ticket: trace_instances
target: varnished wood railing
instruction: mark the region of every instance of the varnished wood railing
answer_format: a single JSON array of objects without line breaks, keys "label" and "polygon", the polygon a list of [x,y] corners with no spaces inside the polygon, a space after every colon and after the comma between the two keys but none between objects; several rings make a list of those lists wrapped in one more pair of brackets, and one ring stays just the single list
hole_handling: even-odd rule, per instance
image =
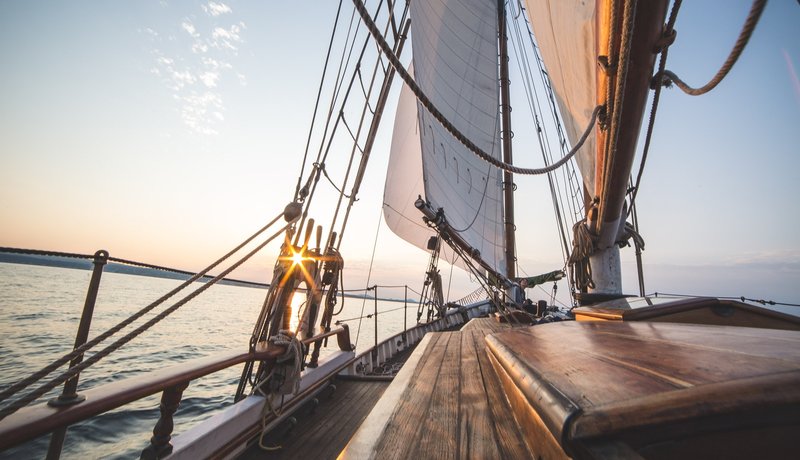
[{"label": "varnished wood railing", "polygon": [[[286,352],[284,347],[271,345],[265,349],[253,352],[240,352],[234,351],[192,360],[170,367],[82,391],[85,401],[69,406],[55,407],[45,404],[24,408],[0,421],[0,451],[10,448],[52,431],[90,418],[159,392],[163,392],[160,406],[161,416],[154,430],[151,445],[142,453],[143,457],[158,458],[171,452],[172,417],[181,400],[183,391],[191,381],[248,361],[273,361]],[[336,334],[340,349],[350,351],[349,329],[345,326],[303,341],[306,346]]]}]

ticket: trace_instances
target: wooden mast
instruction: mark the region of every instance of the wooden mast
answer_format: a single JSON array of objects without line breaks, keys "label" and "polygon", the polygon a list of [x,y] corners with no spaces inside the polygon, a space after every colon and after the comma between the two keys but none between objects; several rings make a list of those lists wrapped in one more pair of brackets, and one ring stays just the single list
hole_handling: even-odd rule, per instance
[{"label": "wooden mast", "polygon": [[[590,259],[595,286],[592,292],[602,294],[622,294],[619,252],[616,242],[625,223],[625,197],[648,93],[656,56],[656,44],[661,38],[668,0],[660,0],[633,2],[633,29],[630,38],[630,53],[626,64],[615,62],[623,51],[622,35],[625,27],[625,15],[623,1],[606,0],[597,2],[597,54],[609,65],[597,67],[597,104],[607,107],[617,101],[622,103],[607,112],[604,129],[597,128],[597,148],[594,196],[599,198],[597,208],[590,211],[588,217],[589,229],[597,235],[595,252]],[[611,11],[616,8],[613,23]]]},{"label": "wooden mast", "polygon": [[[498,20],[500,75],[500,97],[502,125],[503,161],[508,164],[513,164],[512,157],[512,150],[510,116],[509,75],[508,64],[509,60],[507,44],[505,4],[505,0],[498,0]],[[505,238],[506,252],[506,276],[511,279],[515,278],[516,259],[514,213],[514,193],[513,174],[508,171],[504,171],[503,187],[504,191]]]}]

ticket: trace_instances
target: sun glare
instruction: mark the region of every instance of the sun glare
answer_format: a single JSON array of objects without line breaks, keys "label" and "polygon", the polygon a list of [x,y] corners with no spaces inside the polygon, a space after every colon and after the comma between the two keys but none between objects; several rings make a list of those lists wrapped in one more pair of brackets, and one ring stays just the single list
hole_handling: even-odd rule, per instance
[{"label": "sun glare", "polygon": [[298,289],[293,293],[291,301],[291,311],[290,326],[290,330],[297,331],[299,324],[299,319],[298,314],[302,309],[306,301],[306,294],[304,290]]}]

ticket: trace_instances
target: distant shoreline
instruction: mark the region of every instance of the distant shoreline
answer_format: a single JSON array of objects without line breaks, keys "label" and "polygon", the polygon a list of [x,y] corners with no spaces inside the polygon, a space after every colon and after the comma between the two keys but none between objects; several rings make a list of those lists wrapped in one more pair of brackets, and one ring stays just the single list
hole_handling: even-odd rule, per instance
[{"label": "distant shoreline", "polygon": [[[83,259],[70,257],[0,252],[0,262],[30,265],[46,266],[60,268],[87,270],[93,270],[93,261],[89,259]],[[104,268],[104,272],[180,280],[188,280],[191,275],[174,271],[162,270],[150,268],[133,266],[109,261]],[[224,279],[219,282],[228,285],[234,285],[242,287],[268,288],[270,284],[232,279]],[[205,276],[198,281],[211,280],[213,276]]]},{"label": "distant shoreline", "polygon": [[[93,270],[93,263],[92,259],[50,255],[25,254],[0,251],[0,263],[42,266],[61,268],[85,270]],[[113,262],[108,262],[104,268],[104,272],[178,280],[186,280],[193,276],[183,271],[178,270],[147,268]],[[243,280],[223,278],[219,283],[226,285],[251,288],[264,289],[269,288],[269,284]],[[372,300],[375,298],[364,295],[344,293],[345,297]],[[397,302],[404,302],[405,299],[379,298],[380,301]],[[198,282],[206,282],[214,277],[208,275],[201,278]],[[408,304],[417,304],[419,300],[413,299],[408,299]]]}]

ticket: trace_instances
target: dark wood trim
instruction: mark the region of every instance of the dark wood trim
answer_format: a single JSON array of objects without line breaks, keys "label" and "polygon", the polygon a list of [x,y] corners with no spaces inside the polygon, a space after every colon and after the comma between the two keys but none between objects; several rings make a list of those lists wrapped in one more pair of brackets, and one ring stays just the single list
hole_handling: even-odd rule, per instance
[{"label": "dark wood trim", "polygon": [[[605,303],[589,307],[580,307],[573,310],[577,320],[581,321],[594,320],[627,321],[656,321],[687,322],[699,324],[714,324],[792,330],[800,330],[800,318],[777,311],[732,300],[723,300],[715,298],[699,297],[700,298],[678,299],[672,302],[630,307],[626,301]],[[634,298],[629,300],[637,302],[642,299]],[[690,312],[697,312],[690,316]]]},{"label": "dark wood trim", "polygon": [[75,405],[63,407],[52,407],[45,403],[24,408],[0,421],[0,450],[6,449],[52,431],[57,428],[70,425],[151,395],[247,361],[268,361],[273,360],[285,352],[285,347],[274,346],[262,351],[250,353],[234,351],[196,359],[167,368],[83,391],[86,400]]},{"label": "dark wood trim", "polygon": [[174,446],[170,443],[174,426],[173,416],[180,404],[183,392],[188,386],[189,381],[175,386],[163,391],[160,406],[160,417],[153,430],[153,434],[150,445],[141,452],[141,459],[151,460],[163,458],[172,452]]},{"label": "dark wood trim", "polygon": [[[83,391],[86,401],[70,406],[54,407],[44,404],[24,408],[0,421],[0,450],[4,450],[59,428],[68,426],[159,392],[186,385],[193,380],[248,361],[271,361],[285,353],[285,347],[271,345],[265,349],[249,352],[232,351],[189,361],[160,370]],[[349,330],[347,326],[343,326],[303,341],[305,345],[317,342],[333,335],[337,336],[340,347],[349,346]]]}]

